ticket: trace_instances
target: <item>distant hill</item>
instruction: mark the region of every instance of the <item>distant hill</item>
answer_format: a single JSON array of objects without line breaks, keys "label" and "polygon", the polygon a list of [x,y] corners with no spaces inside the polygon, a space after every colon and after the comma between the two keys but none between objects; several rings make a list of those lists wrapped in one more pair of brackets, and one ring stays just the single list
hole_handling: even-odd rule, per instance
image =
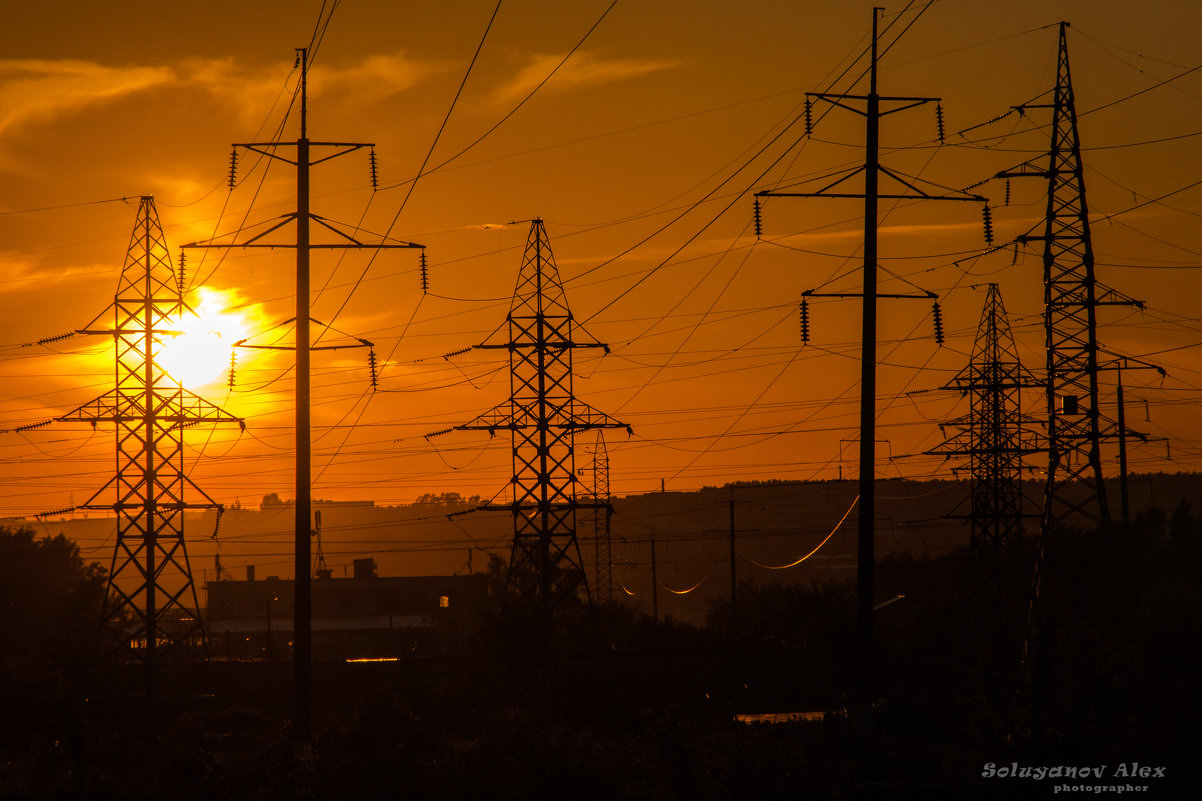
[{"label": "distant hill", "polygon": [[[764,583],[854,579],[857,511],[851,508],[858,492],[855,481],[738,483],[686,492],[673,491],[614,497],[611,530],[614,598],[680,621],[702,622],[709,602],[729,597],[731,508],[733,503],[736,581]],[[512,534],[512,519],[504,512],[471,512],[479,501],[451,492],[424,496],[418,503],[380,507],[371,502],[318,502],[313,506],[322,513],[322,551],[335,576],[345,575],[355,558],[375,557],[381,576],[465,574],[484,570],[489,552],[507,557]],[[260,508],[237,506],[226,511],[217,527],[214,511],[190,515],[187,523],[190,563],[199,588],[216,575],[218,557],[224,574],[244,579],[247,566],[254,565],[257,578],[292,576],[292,502],[269,495]],[[967,481],[882,479],[877,484],[877,555],[905,553],[919,558],[954,552],[968,544],[968,525],[947,515],[967,513]],[[1202,474],[1134,474],[1129,480],[1131,515],[1156,506],[1169,514],[1183,501],[1196,510],[1202,509]],[[94,517],[45,521],[3,520],[0,525],[30,525],[48,535],[63,533],[81,545],[84,557],[107,566],[113,550],[113,519]],[[577,536],[594,594],[604,598],[607,587],[596,587],[597,545],[589,515],[580,513]],[[1034,480],[1025,485],[1031,514],[1037,513],[1044,487]],[[1107,482],[1113,516],[1119,517],[1118,481]],[[843,525],[809,559],[784,569],[819,546],[846,515]],[[652,590],[652,540],[655,544],[655,594]]]}]

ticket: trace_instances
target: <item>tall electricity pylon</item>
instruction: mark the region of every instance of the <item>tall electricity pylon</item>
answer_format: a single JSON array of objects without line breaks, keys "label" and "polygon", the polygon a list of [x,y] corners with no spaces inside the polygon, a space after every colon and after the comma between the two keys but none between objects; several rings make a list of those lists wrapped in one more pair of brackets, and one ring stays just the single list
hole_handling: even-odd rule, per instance
[{"label": "tall electricity pylon", "polygon": [[[880,122],[882,117],[938,100],[934,98],[881,96],[878,92],[878,22],[881,9],[873,9],[869,69],[869,89],[866,95],[817,93],[807,96],[807,112],[810,96],[865,117],[865,162],[832,181],[833,176],[824,176],[825,186],[810,192],[772,190],[756,192],[756,197],[846,198],[863,200],[863,289],[858,295],[808,292],[804,296],[862,297],[862,312],[859,477],[857,552],[857,673],[855,693],[858,709],[868,709],[874,697],[872,668],[875,573],[875,510],[877,311],[877,298],[934,297],[929,293],[918,295],[890,295],[879,293],[877,288],[879,201],[883,199],[985,201],[984,197],[962,193],[944,194],[940,188],[930,193],[931,184],[884,167],[880,162]],[[863,174],[863,192],[844,191],[845,182],[859,174]],[[881,191],[880,180],[882,174],[901,187],[896,191]]]},{"label": "tall electricity pylon", "polygon": [[[156,666],[173,648],[202,643],[204,634],[184,536],[184,510],[221,508],[185,475],[183,460],[184,430],[194,425],[243,422],[185,388],[157,363],[158,353],[180,317],[188,312],[151,196],[140,199],[135,225],[113,306],[115,317],[114,329],[86,329],[81,333],[113,335],[116,353],[116,388],[57,419],[64,421],[116,424],[116,475],[81,508],[112,511],[117,517],[116,542],[109,573],[103,627],[110,653],[144,665],[147,699],[156,695]],[[184,501],[186,489],[204,498],[200,503]],[[100,500],[115,495],[111,503]]]},{"label": "tall electricity pylon", "polygon": [[550,633],[554,611],[587,584],[577,538],[576,513],[579,508],[594,508],[596,501],[580,500],[575,462],[575,438],[578,433],[594,429],[630,427],[576,399],[573,387],[573,352],[579,348],[609,348],[597,341],[581,342],[574,339],[575,322],[567,302],[541,218],[531,224],[507,324],[508,342],[478,344],[480,349],[504,349],[510,353],[510,397],[505,402],[456,429],[512,432],[513,498],[510,504],[486,504],[482,509],[510,511],[513,518],[514,534],[506,581],[508,600],[536,613],[544,641]]},{"label": "tall electricity pylon", "polygon": [[584,473],[590,480],[587,490],[587,515],[594,541],[595,569],[595,589],[597,598],[604,603],[610,602],[613,596],[611,546],[611,528],[613,507],[610,502],[609,479],[609,460],[603,430],[598,430],[596,443],[592,453],[591,463]]},{"label": "tall electricity pylon", "polygon": [[[295,480],[294,634],[293,639],[294,682],[294,733],[300,741],[309,739],[311,728],[311,682],[312,591],[311,540],[313,530],[311,488],[311,351],[316,349],[311,344],[310,287],[310,254],[312,249],[358,249],[423,248],[418,244],[386,238],[370,244],[359,240],[357,230],[347,230],[310,211],[310,171],[314,165],[369,147],[373,189],[376,183],[375,147],[370,143],[315,141],[308,139],[308,107],[307,103],[308,49],[298,47],[296,64],[300,71],[300,105],[299,138],[294,141],[236,143],[231,157],[230,188],[236,186],[235,169],[240,148],[296,167],[296,210],[243,241],[191,243],[184,248],[292,248],[296,252],[295,335],[296,339],[295,436],[296,463]],[[268,236],[291,223],[295,224],[295,239],[291,242],[272,241]],[[312,223],[337,239],[333,242],[313,242],[311,235]]]},{"label": "tall electricity pylon", "polygon": [[1050,108],[1053,116],[1051,145],[1045,167],[1038,166],[1041,157],[1000,173],[998,177],[1036,176],[1048,180],[1044,234],[1018,237],[1021,242],[1042,241],[1044,270],[1048,448],[1049,460],[1043,512],[1045,530],[1075,513],[1099,524],[1108,524],[1110,515],[1103,478],[1101,444],[1107,423],[1099,407],[1099,353],[1096,316],[1098,307],[1116,305],[1143,307],[1142,303],[1096,282],[1094,260],[1066,35],[1069,23],[1061,22],[1059,28],[1057,79],[1052,104],[1029,104],[1019,109]]},{"label": "tall electricity pylon", "polygon": [[970,549],[976,582],[983,596],[999,603],[1020,570],[1024,520],[1022,482],[1024,456],[1042,452],[1036,427],[1040,421],[1022,414],[1020,395],[1024,389],[1045,387],[1045,382],[1036,378],[1021,365],[997,284],[989,285],[970,361],[944,388],[958,391],[969,398],[968,415],[942,425],[957,431],[929,454],[966,459],[971,484],[968,520],[971,526]]}]

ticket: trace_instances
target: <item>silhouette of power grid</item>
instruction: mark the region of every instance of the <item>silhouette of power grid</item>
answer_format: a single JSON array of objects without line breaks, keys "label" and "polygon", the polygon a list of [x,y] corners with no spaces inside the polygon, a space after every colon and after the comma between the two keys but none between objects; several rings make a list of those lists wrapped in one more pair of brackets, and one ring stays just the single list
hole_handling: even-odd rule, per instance
[{"label": "silhouette of power grid", "polygon": [[[86,329],[79,333],[114,336],[116,371],[114,389],[56,419],[66,422],[111,423],[116,426],[116,474],[79,509],[112,511],[116,517],[116,536],[102,621],[103,651],[122,660],[143,663],[146,696],[152,703],[156,695],[156,665],[177,649],[204,645],[204,631],[184,533],[184,510],[222,508],[187,478],[184,468],[184,430],[199,425],[243,422],[187,389],[158,363],[158,356],[177,321],[191,311],[184,301],[180,276],[174,271],[152,196],[142,196],[114,304],[114,329]],[[189,490],[204,499],[200,503],[184,500]]]},{"label": "silhouette of power grid", "polygon": [[1045,383],[1021,365],[998,285],[989,283],[970,361],[944,388],[968,397],[969,414],[940,425],[956,431],[939,446],[926,453],[957,459],[962,463],[954,472],[967,472],[970,482],[968,514],[950,516],[968,520],[970,527],[970,551],[973,586],[984,602],[984,610],[994,618],[1001,614],[1001,601],[1013,591],[1015,578],[1026,575],[1029,564],[1023,553],[1024,519],[1034,515],[1024,511],[1025,501],[1022,486],[1026,456],[1044,452],[1041,419],[1022,413],[1021,398],[1022,390],[1043,388]]},{"label": "silhouette of power grid", "polygon": [[[312,166],[368,147],[372,189],[377,187],[378,172],[373,143],[313,141],[308,138],[308,48],[297,48],[297,65],[300,70],[300,106],[299,137],[294,141],[275,141],[235,144],[230,161],[230,190],[237,185],[236,167],[239,148],[296,167],[296,210],[251,234],[249,230],[234,231],[229,242],[212,240],[191,243],[184,248],[293,248],[296,254],[296,314],[289,322],[295,324],[295,344],[290,348],[296,352],[295,391],[295,439],[296,457],[295,480],[294,631],[295,733],[299,739],[308,740],[311,729],[311,678],[312,594],[311,539],[313,535],[311,480],[311,352],[316,349],[311,341],[310,256],[313,249],[421,249],[423,245],[382,237],[371,243],[361,241],[362,231],[337,224],[310,211],[310,172]],[[294,222],[296,235],[292,242],[279,242],[269,236]],[[315,242],[311,237],[312,224],[336,238],[334,242]],[[375,378],[374,355],[371,360],[373,383]],[[326,151],[324,155],[315,156],[314,149]]]},{"label": "silhouette of power grid", "polygon": [[[878,204],[880,200],[947,200],[985,202],[984,197],[963,192],[946,193],[945,189],[885,167],[880,163],[880,119],[885,116],[939,100],[926,97],[893,97],[878,95],[878,20],[883,9],[873,9],[869,69],[869,89],[866,95],[818,93],[807,93],[807,135],[812,131],[811,98],[863,115],[866,125],[864,164],[840,174],[820,177],[821,187],[812,191],[777,189],[756,192],[756,198],[779,197],[860,199],[864,202],[863,287],[860,293],[833,293],[806,291],[804,297],[862,297],[859,457],[859,499],[857,556],[858,704],[870,704],[873,693],[871,668],[873,647],[875,536],[875,458],[876,432],[877,298],[934,298],[933,293],[907,294],[882,294],[877,291],[878,256],[877,231],[879,223]],[[845,182],[863,174],[863,191],[845,191]],[[901,188],[883,192],[879,183],[882,174]],[[803,338],[809,334],[803,305]],[[760,224],[760,209],[756,209],[757,229]],[[862,102],[862,109],[852,102]]]},{"label": "silhouette of power grid", "polygon": [[505,350],[509,353],[511,397],[470,422],[453,427],[458,430],[510,431],[512,446],[512,501],[507,504],[486,504],[480,509],[509,511],[513,519],[513,541],[506,575],[507,601],[535,617],[544,639],[550,634],[554,612],[582,588],[588,593],[587,578],[577,536],[577,509],[595,509],[607,503],[580,491],[576,465],[576,436],[588,430],[630,427],[576,398],[574,390],[573,354],[578,348],[609,348],[598,341],[577,341],[578,327],[567,302],[542,219],[534,219],[530,228],[507,322],[508,341],[481,343],[476,348]]},{"label": "silhouette of power grid", "polygon": [[597,432],[597,439],[591,451],[591,463],[580,472],[587,478],[585,501],[586,525],[594,540],[595,578],[594,593],[599,602],[607,603],[613,600],[612,552],[611,545],[613,506],[610,500],[610,466],[603,428]]}]

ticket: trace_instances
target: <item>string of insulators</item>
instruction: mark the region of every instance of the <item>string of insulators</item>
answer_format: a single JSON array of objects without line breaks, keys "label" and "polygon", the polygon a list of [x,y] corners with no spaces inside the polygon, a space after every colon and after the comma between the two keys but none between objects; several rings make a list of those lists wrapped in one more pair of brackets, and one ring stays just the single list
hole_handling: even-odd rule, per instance
[{"label": "string of insulators", "polygon": [[1004,194],[1004,206],[1009,206],[1011,199],[1011,182],[1009,178],[1007,178],[1005,183]]},{"label": "string of insulators", "polygon": [[237,149],[235,148],[231,151],[230,158],[228,180],[228,186],[231,190],[236,187],[237,179],[236,168],[237,170]]},{"label": "string of insulators", "polygon": [[420,283],[423,294],[427,293],[429,285],[428,262],[424,248],[420,253],[419,265],[420,275]]},{"label": "string of insulators", "polygon": [[805,121],[805,131],[806,135],[812,134],[812,100],[807,96],[805,103],[804,113]]},{"label": "string of insulators", "polygon": [[445,435],[450,433],[455,429],[451,428],[448,428],[426,434],[423,438],[428,441],[433,438]]},{"label": "string of insulators", "polygon": [[370,378],[372,389],[375,390],[378,388],[378,367],[377,358],[373,348],[369,350],[368,362],[370,373]]},{"label": "string of insulators", "polygon": [[36,343],[38,345],[44,345],[49,344],[70,338],[76,336],[77,332],[72,331],[67,333],[39,339]]},{"label": "string of insulators", "polygon": [[378,189],[378,166],[377,157],[373,147],[370,151],[369,156],[369,161],[371,184],[373,191]]},{"label": "string of insulators", "polygon": [[810,338],[809,325],[808,299],[803,298],[800,304],[800,323],[801,341],[803,345],[808,344]]},{"label": "string of insulators", "polygon": [[757,196],[754,201],[754,207],[753,218],[755,235],[757,239],[761,238],[762,232],[762,209],[760,200]]},{"label": "string of insulators", "polygon": [[944,345],[944,334],[941,307],[938,300],[933,303],[934,338],[938,346]]},{"label": "string of insulators", "polygon": [[993,232],[993,226],[992,215],[990,207],[986,204],[982,209],[984,232],[984,237],[986,245],[991,245],[994,239]]},{"label": "string of insulators", "polygon": [[72,506],[64,508],[37,513],[33,516],[36,518],[40,518],[64,515],[76,511],[79,507]]},{"label": "string of insulators", "polygon": [[181,296],[185,293],[186,277],[186,251],[181,249],[179,256],[179,262],[177,279],[179,292]]},{"label": "string of insulators", "polygon": [[945,141],[945,129],[944,114],[941,103],[937,102],[935,109],[937,128],[937,141],[942,145]]},{"label": "string of insulators", "polygon": [[1018,259],[1019,246],[1017,240],[1013,247],[1013,254],[1012,259],[1011,266],[1017,265]]},{"label": "string of insulators", "polygon": [[231,353],[229,370],[228,385],[231,390],[235,387],[236,361],[236,350],[231,348]]}]

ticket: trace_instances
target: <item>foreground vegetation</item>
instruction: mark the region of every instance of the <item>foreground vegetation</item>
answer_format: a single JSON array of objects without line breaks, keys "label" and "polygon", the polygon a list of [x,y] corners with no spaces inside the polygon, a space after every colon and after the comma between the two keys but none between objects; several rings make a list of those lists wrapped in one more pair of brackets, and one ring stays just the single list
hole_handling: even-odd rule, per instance
[{"label": "foreground vegetation", "polygon": [[[314,738],[299,746],[291,737],[287,664],[180,667],[197,692],[165,701],[150,716],[141,699],[97,694],[97,677],[87,669],[104,574],[68,542],[21,531],[0,531],[0,705],[0,797],[47,798],[514,799],[568,794],[575,799],[940,797],[1051,796],[1051,787],[987,782],[980,777],[984,763],[1042,765],[1132,763],[1168,766],[1171,781],[1192,765],[1199,700],[1192,686],[1202,666],[1195,640],[1202,629],[1202,520],[1184,505],[1170,514],[1147,512],[1126,532],[1064,532],[1051,542],[1045,565],[1045,589],[1029,677],[1016,671],[1025,614],[1022,593],[984,598],[966,554],[934,559],[888,558],[878,565],[878,599],[905,597],[878,610],[877,712],[874,733],[868,737],[843,714],[855,654],[852,586],[740,586],[737,609],[716,601],[704,627],[659,621],[618,605],[583,611],[549,652],[530,647],[526,636],[498,618],[467,654],[382,665],[318,665]],[[735,721],[736,713],[827,712],[811,720],[751,725]]]}]

